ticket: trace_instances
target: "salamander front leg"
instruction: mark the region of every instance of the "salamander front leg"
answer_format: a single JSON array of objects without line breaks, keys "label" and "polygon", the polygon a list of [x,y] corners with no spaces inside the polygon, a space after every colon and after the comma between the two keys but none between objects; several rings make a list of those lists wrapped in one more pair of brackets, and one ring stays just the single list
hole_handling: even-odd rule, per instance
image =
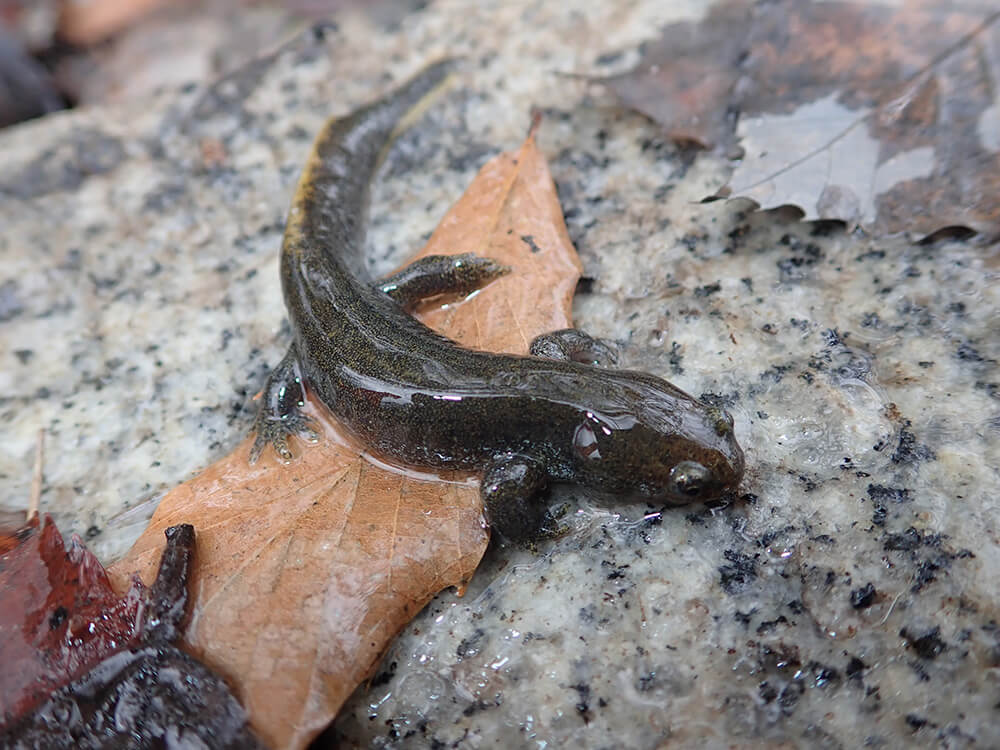
[{"label": "salamander front leg", "polygon": [[315,423],[300,410],[304,405],[304,388],[294,344],[269,377],[262,394],[260,410],[253,426],[256,436],[249,458],[251,464],[256,462],[267,445],[271,445],[280,458],[287,461],[293,457],[286,438],[291,435],[302,434],[307,440],[314,441],[319,439]]},{"label": "salamander front leg", "polygon": [[523,455],[505,455],[494,458],[487,468],[482,480],[481,493],[490,527],[509,540],[521,543],[556,535],[561,529],[538,497],[548,484],[548,477],[541,463]]},{"label": "salamander front leg", "polygon": [[431,255],[418,259],[405,268],[378,284],[378,288],[408,309],[424,299],[444,294],[462,296],[469,294],[497,278],[509,272],[509,268],[491,259],[467,253],[456,255]]},{"label": "salamander front leg", "polygon": [[617,365],[618,357],[616,349],[608,344],[576,329],[563,329],[540,335],[533,340],[530,347],[530,355],[552,359],[569,360],[605,368]]}]

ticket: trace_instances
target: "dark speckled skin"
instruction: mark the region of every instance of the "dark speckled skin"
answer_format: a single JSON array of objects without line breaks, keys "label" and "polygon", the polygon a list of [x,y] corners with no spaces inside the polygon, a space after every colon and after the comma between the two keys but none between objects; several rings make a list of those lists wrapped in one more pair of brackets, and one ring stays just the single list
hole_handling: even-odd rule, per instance
[{"label": "dark speckled skin", "polygon": [[342,119],[331,121],[320,133],[293,200],[280,257],[283,292],[295,338],[288,354],[270,378],[256,428],[258,432],[252,459],[269,443],[287,459],[286,435],[310,430],[300,411],[303,379],[334,415],[377,452],[419,467],[470,470],[483,475],[482,491],[491,524],[509,537],[528,540],[552,524],[534,497],[552,481],[570,481],[617,493],[636,493],[673,504],[715,499],[737,487],[745,465],[728,413],[703,404],[660,378],[644,373],[604,369],[581,361],[607,361],[607,350],[584,334],[570,330],[539,337],[532,351],[543,356],[507,356],[465,349],[429,329],[405,311],[420,298],[444,292],[467,293],[506,271],[491,261],[471,256],[426,258],[379,285],[366,278],[360,261],[370,182],[399,122],[446,79],[449,62],[432,65],[394,93]]}]

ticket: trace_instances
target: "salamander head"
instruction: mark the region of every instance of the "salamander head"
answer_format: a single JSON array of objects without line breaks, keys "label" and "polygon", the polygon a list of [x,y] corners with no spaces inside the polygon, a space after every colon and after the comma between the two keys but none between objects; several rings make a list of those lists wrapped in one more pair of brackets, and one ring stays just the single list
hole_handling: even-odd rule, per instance
[{"label": "salamander head", "polygon": [[[616,492],[634,492],[655,500],[675,505],[715,500],[734,491],[743,477],[744,455],[735,438],[732,417],[722,409],[703,404],[666,382],[649,375],[642,375],[640,379],[609,389],[607,402],[600,407],[582,411],[571,441],[577,481]],[[622,372],[627,377],[640,374]]]}]

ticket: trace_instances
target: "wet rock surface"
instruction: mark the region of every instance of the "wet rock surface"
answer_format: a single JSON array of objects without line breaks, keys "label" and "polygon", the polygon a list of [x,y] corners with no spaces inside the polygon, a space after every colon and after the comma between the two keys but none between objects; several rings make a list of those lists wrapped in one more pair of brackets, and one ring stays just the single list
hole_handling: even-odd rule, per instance
[{"label": "wet rock surface", "polygon": [[728,507],[667,509],[560,490],[552,502],[571,501],[570,534],[535,553],[493,547],[464,599],[445,592],[405,630],[377,672],[344,709],[334,732],[346,747],[503,746],[686,746],[765,741],[800,746],[996,746],[1000,631],[997,599],[1000,438],[998,249],[956,240],[927,245],[871,237],[734,202],[698,203],[726,182],[727,163],[675,147],[645,119],[614,109],[599,91],[556,72],[602,75],[625,70],[660,25],[701,7],[635,2],[595,12],[591,5],[524,3],[497,9],[430,7],[389,26],[347,14],[215,84],[171,90],[138,104],[60,114],[0,133],[0,258],[0,358],[0,484],[5,510],[27,499],[36,431],[45,429],[47,450],[42,507],[108,562],[129,547],[164,491],[230,450],[252,423],[254,395],[288,344],[275,262],[289,197],[313,134],[328,115],[349,111],[445,52],[468,57],[456,88],[395,146],[374,193],[369,249],[374,269],[387,271],[417,249],[487,156],[519,143],[534,105],[545,115],[540,135],[585,272],[575,309],[580,328],[620,343],[623,366],[649,370],[732,412],[748,465],[742,499]]}]

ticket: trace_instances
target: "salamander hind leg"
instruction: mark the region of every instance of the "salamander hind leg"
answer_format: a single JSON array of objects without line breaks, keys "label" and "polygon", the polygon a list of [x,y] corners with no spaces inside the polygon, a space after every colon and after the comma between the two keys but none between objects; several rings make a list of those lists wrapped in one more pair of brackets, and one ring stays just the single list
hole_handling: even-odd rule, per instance
[{"label": "salamander hind leg", "polygon": [[523,455],[504,455],[494,458],[488,466],[482,480],[481,492],[490,526],[510,541],[529,544],[535,540],[557,535],[563,531],[541,501],[539,496],[548,484],[548,477],[541,463]]},{"label": "salamander hind leg", "polygon": [[255,463],[267,446],[271,445],[282,460],[291,460],[292,455],[287,438],[291,435],[301,435],[312,442],[318,439],[317,428],[313,420],[302,413],[301,409],[304,405],[304,389],[297,356],[293,345],[270,375],[262,393],[261,406],[253,426],[256,437],[249,456],[250,463]]},{"label": "salamander hind leg", "polygon": [[378,288],[403,306],[409,308],[422,300],[443,294],[461,296],[469,294],[508,272],[509,268],[491,259],[466,253],[455,255],[431,255],[418,259],[405,268],[378,284]]},{"label": "salamander hind leg", "polygon": [[615,366],[619,360],[617,350],[611,345],[578,330],[570,328],[563,329],[540,335],[533,340],[530,347],[530,355],[551,359],[569,360],[605,368]]}]

